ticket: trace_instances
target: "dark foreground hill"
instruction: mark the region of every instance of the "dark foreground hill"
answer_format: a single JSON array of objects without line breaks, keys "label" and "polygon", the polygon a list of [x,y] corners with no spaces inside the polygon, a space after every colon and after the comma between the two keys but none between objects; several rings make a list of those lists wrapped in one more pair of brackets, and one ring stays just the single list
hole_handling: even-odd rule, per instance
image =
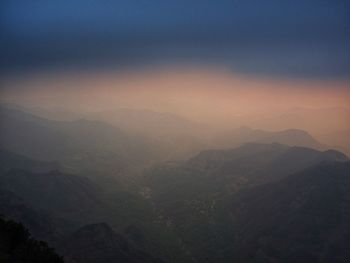
[{"label": "dark foreground hill", "polygon": [[7,263],[63,263],[63,259],[57,255],[55,251],[51,248],[43,241],[38,241],[32,238],[31,237],[27,229],[21,224],[17,223],[13,221],[8,221],[0,217],[0,262]]},{"label": "dark foreground hill", "polygon": [[[0,171],[0,212],[9,218],[22,223],[29,228],[35,237],[48,242],[55,247],[62,239],[80,227],[98,222],[105,222],[118,233],[124,233],[126,237],[130,239],[130,246],[139,251],[143,251],[161,258],[186,258],[176,239],[161,222],[156,222],[156,216],[153,211],[151,204],[135,193],[127,191],[117,184],[113,185],[113,191],[106,191],[86,177],[65,173],[58,170],[46,171],[46,167],[51,167],[45,162],[39,162],[4,150],[0,158],[0,164],[5,164],[6,169]],[[44,166],[44,170],[37,171],[36,168]],[[15,169],[16,165],[23,169]]]},{"label": "dark foreground hill", "polygon": [[60,247],[59,245],[59,250],[64,256],[66,263],[98,263],[96,262],[110,263],[164,263],[164,261],[157,259],[146,253],[136,248],[121,235],[116,233],[105,223],[87,225],[78,230],[63,241]]}]

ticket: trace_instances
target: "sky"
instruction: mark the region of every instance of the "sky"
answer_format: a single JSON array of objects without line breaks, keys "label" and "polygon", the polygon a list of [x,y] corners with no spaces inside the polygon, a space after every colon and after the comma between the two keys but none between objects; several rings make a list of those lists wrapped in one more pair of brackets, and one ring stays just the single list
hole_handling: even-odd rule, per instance
[{"label": "sky", "polygon": [[350,91],[347,80],[334,81],[299,79],[254,78],[249,75],[234,74],[225,68],[189,66],[178,65],[160,69],[147,69],[117,71],[113,70],[107,71],[76,73],[67,74],[66,72],[23,76],[10,78],[3,81],[2,98],[10,102],[31,106],[39,106],[49,108],[65,108],[72,111],[103,111],[124,108],[149,109],[161,112],[172,112],[186,117],[204,122],[220,118],[223,122],[240,115],[281,113],[296,107],[311,108],[350,108]]},{"label": "sky", "polygon": [[[32,106],[61,107],[69,109],[94,111],[121,108],[149,109],[164,112],[172,112],[195,120],[227,123],[239,116],[282,113],[294,108],[350,108],[350,2],[346,0],[193,0],[70,0],[50,1],[4,0],[0,2],[1,54],[0,66],[1,102],[22,104]],[[341,121],[350,124],[346,117]]]},{"label": "sky", "polygon": [[0,75],[17,74],[35,71],[73,69],[129,68],[179,63],[224,65],[233,72],[255,76],[269,76],[285,78],[334,79],[348,79],[350,74],[350,3],[346,0],[215,0],[131,0],[64,0],[56,1],[38,0],[34,1],[18,0],[2,0],[0,6],[1,50]]}]

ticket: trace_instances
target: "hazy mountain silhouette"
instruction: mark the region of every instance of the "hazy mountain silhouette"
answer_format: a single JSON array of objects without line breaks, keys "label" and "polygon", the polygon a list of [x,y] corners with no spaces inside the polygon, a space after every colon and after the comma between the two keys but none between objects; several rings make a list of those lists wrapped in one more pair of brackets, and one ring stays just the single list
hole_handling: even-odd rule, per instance
[{"label": "hazy mountain silhouette", "polygon": [[2,147],[11,151],[25,155],[35,159],[61,162],[66,168],[73,171],[90,170],[98,171],[102,170],[106,173],[117,175],[122,173],[126,169],[139,165],[139,166],[151,160],[155,154],[151,147],[150,142],[141,137],[132,136],[128,135],[111,125],[100,121],[91,121],[82,119],[74,121],[54,121],[38,117],[19,110],[2,108],[0,109],[1,129],[0,143]]},{"label": "hazy mountain silhouette", "polygon": [[143,109],[130,109],[122,108],[109,111],[104,111],[93,113],[86,113],[86,118],[90,118],[102,120],[111,124],[115,125],[132,134],[141,134],[150,138],[155,143],[151,146],[161,152],[161,160],[182,159],[187,158],[205,148],[207,143],[203,141],[203,137],[207,136],[211,131],[208,126],[172,113],[166,112],[160,112]]},{"label": "hazy mountain silhouette", "polygon": [[[248,143],[234,149],[224,150],[212,150],[204,151],[188,161],[185,165],[188,169],[196,169],[200,171],[205,171],[206,174],[230,175],[234,176],[239,175],[245,175],[247,180],[266,180],[262,182],[267,182],[271,180],[281,178],[281,177],[324,161],[345,161],[349,159],[345,154],[334,150],[320,151],[308,148],[295,146],[291,147],[277,143],[269,144]],[[275,179],[274,175],[278,176]]]},{"label": "hazy mountain silhouette", "polygon": [[[117,185],[113,185],[114,191],[107,191],[93,183],[90,179],[80,176],[64,173],[58,170],[35,172],[37,164],[45,164],[45,162],[34,161],[26,157],[2,150],[0,164],[8,160],[17,160],[19,164],[26,163],[21,169],[16,169],[16,162],[7,163],[6,170],[0,171],[0,212],[10,218],[21,222],[33,232],[34,236],[46,241],[55,247],[63,237],[78,227],[95,222],[107,222],[115,229],[121,232],[125,230],[126,236],[131,237],[132,245],[137,245],[145,251],[163,257],[186,258],[175,239],[162,223],[154,223],[156,219],[151,204],[135,193],[129,192]],[[142,240],[135,238],[135,231],[129,229],[136,229],[142,236]]]},{"label": "hazy mountain silhouette", "polygon": [[333,262],[348,262],[350,255],[347,245],[350,240],[350,227],[349,223],[350,217],[350,162],[343,163],[332,163],[319,165],[288,177],[279,182],[258,187],[241,192],[232,197],[231,208],[232,216],[236,225],[236,240],[233,246],[237,253],[235,262]]},{"label": "hazy mountain silhouette", "polygon": [[129,109],[124,108],[115,110],[98,112],[91,115],[97,119],[102,119],[117,126],[130,131],[147,133],[151,134],[155,133],[160,136],[168,136],[175,135],[198,132],[198,131],[202,130],[203,126],[202,124],[192,121],[178,115],[172,113],[164,112],[158,112],[150,110],[134,109]]},{"label": "hazy mountain silhouette", "polygon": [[338,149],[345,150],[348,154],[350,151],[350,144],[347,131],[350,129],[349,124],[350,109],[348,108],[337,107],[327,108],[305,108],[300,107],[294,108],[281,113],[277,113],[271,116],[257,116],[246,122],[246,125],[263,129],[279,130],[289,128],[306,130],[310,132],[324,143],[331,146],[332,148],[336,147]]},{"label": "hazy mountain silhouette", "polygon": [[[235,148],[206,150],[184,161],[162,163],[150,167],[153,161],[165,159],[165,146],[144,137],[134,136],[104,122],[81,119],[73,121],[53,121],[14,109],[1,109],[0,116],[2,128],[0,150],[0,212],[8,218],[23,223],[32,232],[34,237],[45,241],[57,248],[69,263],[130,262],[221,262],[282,262],[343,262],[348,256],[344,246],[348,241],[348,198],[347,194],[349,167],[349,158],[343,153],[333,150],[316,150],[322,146],[306,132],[294,129],[275,132],[242,128],[221,137],[222,145],[241,145]],[[178,143],[176,131],[171,135],[165,129],[163,142]],[[130,176],[130,169],[137,166],[140,170],[147,167],[144,173]],[[118,172],[125,175],[123,183],[108,176]],[[152,125],[156,130],[158,124],[155,120]],[[150,150],[155,144],[160,148]],[[242,144],[245,140],[254,142]],[[136,113],[135,124],[139,117]]]},{"label": "hazy mountain silhouette", "polygon": [[348,108],[337,107],[325,108],[310,108],[296,107],[298,108],[293,108],[281,113],[277,113],[272,116],[256,118],[256,119],[251,121],[251,125],[254,125],[254,127],[259,127],[263,129],[275,129],[296,128],[318,133],[329,132],[333,132],[339,130],[344,130],[350,128],[347,120],[350,113],[350,109]]},{"label": "hazy mountain silhouette", "polygon": [[57,170],[45,173],[37,173],[21,170],[11,170],[11,171],[1,176],[0,180],[2,187],[20,195],[26,201],[36,207],[42,209],[70,218],[80,218],[84,219],[94,211],[100,204],[98,198],[97,200],[98,191],[97,187],[86,178],[62,173]]},{"label": "hazy mountain silhouette", "polygon": [[0,173],[1,173],[7,172],[14,168],[19,169],[35,172],[46,172],[60,169],[60,166],[58,162],[51,162],[39,161],[31,159],[25,156],[13,153],[4,149],[0,148]]},{"label": "hazy mountain silhouette", "polygon": [[233,247],[226,246],[234,240],[235,226],[230,222],[230,218],[227,198],[243,189],[259,185],[282,180],[297,171],[326,162],[341,161],[347,161],[348,157],[338,151],[327,151],[323,152],[303,147],[291,147],[279,144],[262,144],[250,143],[232,150],[211,150],[203,152],[183,164],[171,164],[157,167],[149,171],[144,179],[144,184],[149,188],[150,198],[154,203],[157,211],[173,230],[184,242],[193,257],[200,261],[211,262],[227,262],[228,258],[233,258]]},{"label": "hazy mountain silhouette", "polygon": [[236,147],[242,144],[250,142],[261,143],[278,143],[287,145],[292,146],[301,146],[319,149],[324,147],[308,133],[303,130],[294,129],[290,129],[278,131],[269,131],[256,129],[252,129],[247,127],[242,127],[237,129],[220,134],[214,139],[214,143],[220,148],[229,148]]},{"label": "hazy mountain silhouette", "polygon": [[217,150],[205,151],[190,160],[186,165],[190,168],[196,167],[208,174],[218,174],[222,176],[227,176],[238,179],[243,183],[253,184],[260,183],[264,183],[280,179],[285,176],[292,173],[325,161],[345,161],[349,159],[345,154],[334,150],[320,151],[308,148],[295,146],[291,147],[279,144],[263,144],[249,143],[232,150]]}]

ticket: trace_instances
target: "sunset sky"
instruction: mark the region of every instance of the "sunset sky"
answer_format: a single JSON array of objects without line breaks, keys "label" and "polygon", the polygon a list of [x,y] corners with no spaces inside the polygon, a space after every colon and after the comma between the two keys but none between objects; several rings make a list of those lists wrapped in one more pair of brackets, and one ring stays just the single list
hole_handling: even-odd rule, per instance
[{"label": "sunset sky", "polygon": [[298,107],[314,108],[349,107],[350,97],[350,6],[348,1],[310,0],[279,1],[275,0],[221,1],[172,1],[168,0],[132,1],[96,1],[88,0],[36,1],[6,0],[1,3],[1,21],[2,35],[0,73],[2,85],[1,93],[2,101],[29,105],[59,107],[93,111],[124,107],[139,108],[175,112],[182,115],[202,120],[220,119],[224,121],[235,116],[276,112]]}]

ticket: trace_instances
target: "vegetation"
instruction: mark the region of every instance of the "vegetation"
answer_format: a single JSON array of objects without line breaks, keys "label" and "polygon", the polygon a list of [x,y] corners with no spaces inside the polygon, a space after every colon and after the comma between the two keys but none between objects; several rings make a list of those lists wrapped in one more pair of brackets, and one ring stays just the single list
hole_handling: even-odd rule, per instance
[{"label": "vegetation", "polygon": [[0,261],[6,263],[63,263],[62,257],[58,256],[54,250],[48,246],[45,242],[36,240],[31,237],[28,231],[22,224],[10,220],[6,220],[0,216]]}]

